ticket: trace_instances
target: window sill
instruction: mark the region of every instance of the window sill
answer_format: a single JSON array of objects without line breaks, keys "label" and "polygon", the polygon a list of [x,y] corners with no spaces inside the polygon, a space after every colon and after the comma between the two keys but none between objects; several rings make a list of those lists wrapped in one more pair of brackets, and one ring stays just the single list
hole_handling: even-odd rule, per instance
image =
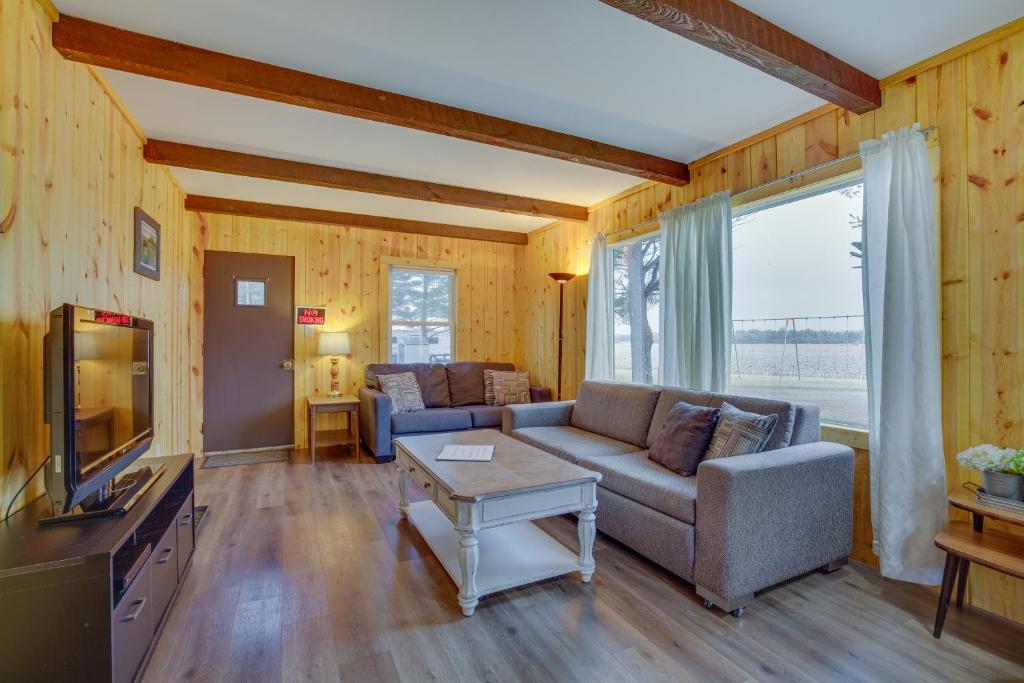
[{"label": "window sill", "polygon": [[867,451],[869,446],[868,441],[868,432],[866,429],[845,425],[822,423],[821,428],[822,440],[838,443],[848,446],[855,449]]}]

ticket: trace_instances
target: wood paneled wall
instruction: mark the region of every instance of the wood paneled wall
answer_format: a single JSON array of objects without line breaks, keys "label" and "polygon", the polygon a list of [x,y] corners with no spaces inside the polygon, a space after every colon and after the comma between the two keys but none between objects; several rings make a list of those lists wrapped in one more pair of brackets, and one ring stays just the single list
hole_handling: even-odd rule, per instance
[{"label": "wood paneled wall", "polygon": [[[50,20],[33,0],[3,0],[0,4],[0,181],[0,275],[0,503],[4,508],[28,475],[49,453],[48,429],[43,422],[43,338],[51,309],[66,302],[121,311],[155,320],[156,440],[153,455],[190,451],[189,364],[192,319],[188,314],[190,278],[193,274],[184,196],[166,168],[143,161],[141,138],[89,68],[63,60],[50,45]],[[162,225],[162,278],[158,283],[133,272],[133,207],[140,206]],[[36,478],[16,506],[41,494],[41,477]]]},{"label": "wood paneled wall", "polygon": [[[986,442],[1016,447],[1024,446],[1024,168],[1024,32],[1002,30],[993,42],[977,41],[971,48],[883,88],[883,107],[862,117],[828,106],[693,164],[693,183],[682,188],[654,183],[645,183],[593,209],[589,224],[553,223],[534,232],[517,265],[516,279],[524,289],[517,313],[524,335],[518,362],[547,384],[554,383],[558,292],[544,273],[565,270],[583,274],[589,269],[589,236],[655,219],[659,212],[726,188],[736,192],[857,150],[860,141],[915,122],[937,126],[941,150],[942,340],[944,430],[950,487],[958,487],[972,475],[957,468],[952,456],[969,445]],[[563,393],[571,397],[582,379],[587,277],[579,277],[566,287],[566,350]],[[972,567],[970,593],[972,604],[1024,622],[1024,582]],[[873,564],[867,484],[867,453],[858,451],[855,557]]]},{"label": "wood paneled wall", "polygon": [[[198,253],[215,250],[295,256],[295,304],[326,305],[329,312],[324,330],[350,332],[353,354],[340,362],[341,390],[352,394],[361,383],[365,364],[385,359],[381,331],[386,323],[387,290],[382,290],[381,269],[394,262],[456,268],[456,359],[513,361],[520,344],[513,306],[515,295],[515,253],[523,247],[505,244],[316,224],[259,219],[192,212],[192,221]],[[316,355],[317,335],[307,337],[303,327],[295,326],[295,435],[297,446],[304,448],[308,442],[305,396],[330,391],[329,360]],[[202,284],[193,290],[194,328],[201,333]],[[194,376],[193,404],[202,410],[202,373]],[[341,416],[323,416],[320,428],[341,426]]]}]

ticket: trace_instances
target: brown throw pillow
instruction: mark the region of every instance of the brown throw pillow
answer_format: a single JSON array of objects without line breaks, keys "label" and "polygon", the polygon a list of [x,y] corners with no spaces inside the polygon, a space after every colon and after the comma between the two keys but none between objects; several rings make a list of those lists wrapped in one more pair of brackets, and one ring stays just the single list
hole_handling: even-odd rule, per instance
[{"label": "brown throw pillow", "polygon": [[651,460],[686,477],[695,475],[697,467],[703,458],[714,434],[720,411],[716,408],[692,405],[681,400],[671,408],[666,417],[664,424],[648,454]]},{"label": "brown throw pillow", "polygon": [[494,382],[493,374],[497,371],[490,369],[483,370],[484,392],[484,401],[485,405],[495,405]]},{"label": "brown throw pillow", "polygon": [[491,371],[493,383],[494,405],[505,406],[503,405],[530,403],[530,373],[524,371],[520,372],[514,371]]},{"label": "brown throw pillow", "polygon": [[416,377],[413,372],[400,373],[378,376],[381,388],[392,400],[392,414],[399,413],[421,411],[425,409],[424,403]]},{"label": "brown throw pillow", "polygon": [[767,443],[779,418],[776,414],[764,415],[742,411],[724,401],[721,406],[718,422],[710,444],[705,455],[706,460],[761,452]]}]

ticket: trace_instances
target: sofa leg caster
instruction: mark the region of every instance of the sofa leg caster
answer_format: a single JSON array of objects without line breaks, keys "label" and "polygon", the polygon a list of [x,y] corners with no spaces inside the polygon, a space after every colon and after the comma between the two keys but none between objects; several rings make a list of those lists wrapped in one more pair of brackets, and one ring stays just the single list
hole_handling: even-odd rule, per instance
[{"label": "sofa leg caster", "polygon": [[704,608],[709,610],[714,608],[714,603],[709,600],[705,599],[703,605],[704,603]]},{"label": "sofa leg caster", "polygon": [[730,613],[733,617],[738,618],[742,616],[744,612],[745,608],[743,607],[738,607],[730,612]]},{"label": "sofa leg caster", "polygon": [[848,562],[847,556],[833,561],[819,568],[819,572],[827,574],[835,571],[846,565]]}]

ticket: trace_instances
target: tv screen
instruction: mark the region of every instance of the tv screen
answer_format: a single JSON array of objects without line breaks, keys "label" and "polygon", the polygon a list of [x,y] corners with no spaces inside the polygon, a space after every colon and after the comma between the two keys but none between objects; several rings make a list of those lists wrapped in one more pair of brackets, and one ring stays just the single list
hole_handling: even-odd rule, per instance
[{"label": "tv screen", "polygon": [[115,312],[65,305],[51,314],[50,347],[50,414],[53,476],[47,478],[54,501],[63,500],[66,512],[97,491],[149,447],[153,433],[152,384],[152,322]]}]

